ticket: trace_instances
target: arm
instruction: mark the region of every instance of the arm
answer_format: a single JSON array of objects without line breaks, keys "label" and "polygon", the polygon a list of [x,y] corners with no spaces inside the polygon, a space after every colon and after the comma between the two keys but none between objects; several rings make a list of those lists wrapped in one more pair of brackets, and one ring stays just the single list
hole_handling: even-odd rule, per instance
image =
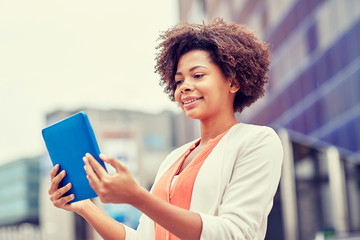
[{"label": "arm", "polygon": [[159,199],[152,195],[145,189],[138,185],[131,176],[126,167],[125,167],[113,158],[107,157],[102,154],[99,156],[102,160],[111,164],[116,169],[116,173],[113,175],[109,175],[95,159],[88,153],[84,158],[86,172],[90,184],[103,202],[120,203],[126,203],[132,205],[141,211],[153,220],[177,236],[182,239],[199,239],[202,229],[202,222],[199,214],[174,206]]},{"label": "arm", "polygon": [[61,188],[58,188],[61,180],[65,177],[66,173],[64,170],[58,174],[57,173],[59,169],[59,165],[56,165],[53,169],[50,174],[51,178],[51,186],[49,190],[50,199],[55,207],[61,208],[70,211],[74,212],[80,215],[105,239],[125,239],[125,231],[124,226],[107,215],[102,211],[94,204],[89,200],[85,200],[69,204],[68,202],[74,199],[74,195],[72,194],[68,196],[62,196],[71,189],[71,183]]},{"label": "arm", "polygon": [[82,209],[83,210],[76,212],[81,216],[100,234],[103,239],[108,240],[125,240],[125,230],[124,225],[118,222],[109,216],[89,200]]},{"label": "arm", "polygon": [[141,191],[137,197],[140,201],[135,202],[133,205],[163,227],[174,234],[178,237],[182,239],[200,239],[202,228],[202,221],[200,215],[197,213],[186,210],[170,204],[152,195],[148,191],[144,190],[146,191]]}]

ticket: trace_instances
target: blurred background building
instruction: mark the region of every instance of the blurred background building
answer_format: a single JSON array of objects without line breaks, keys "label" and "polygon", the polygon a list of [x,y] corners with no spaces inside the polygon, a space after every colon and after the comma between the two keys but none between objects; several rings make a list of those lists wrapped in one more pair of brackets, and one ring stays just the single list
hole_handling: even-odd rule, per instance
[{"label": "blurred background building", "polygon": [[20,234],[24,237],[31,236],[31,239],[41,239],[41,233],[39,225],[39,219],[40,173],[40,157],[33,157],[35,158],[19,159],[20,160],[10,162],[0,166],[0,239],[21,239],[16,237]]},{"label": "blurred background building", "polygon": [[[29,159],[20,159],[0,166],[0,239],[47,239],[51,240],[76,239],[102,239],[79,215],[55,208],[49,200],[48,191],[50,184],[49,172],[52,168],[51,161],[47,153],[43,155]],[[176,147],[196,138],[199,134],[196,122],[187,118],[182,114],[166,111],[155,114],[136,111],[114,109],[110,110],[88,109],[80,109],[87,113],[101,152],[114,157],[127,166],[134,177],[145,188],[150,189],[152,185],[158,168],[162,160]],[[103,204],[96,198],[92,200],[109,215],[115,219],[134,228],[138,226],[139,211],[129,205],[109,204]],[[80,110],[71,111],[57,110],[46,115],[46,127],[74,114]],[[110,165],[106,164],[107,169],[111,174],[115,171]]]},{"label": "blurred background building", "polygon": [[[99,146],[101,152],[114,157],[127,166],[132,175],[145,188],[150,189],[153,183],[159,165],[164,160],[168,153],[178,146],[183,144],[195,138],[197,131],[195,122],[186,118],[184,114],[176,114],[170,111],[154,114],[137,111],[121,110],[114,109],[112,110],[80,109],[87,113]],[[42,227],[43,236],[47,239],[55,240],[68,239],[101,239],[83,219],[75,214],[54,208],[49,199],[47,192],[50,186],[49,173],[52,167],[50,159],[47,155],[42,162],[41,195],[40,223]],[[102,204],[97,197],[93,201],[108,214],[115,219],[126,224],[136,229],[138,223],[140,212],[131,206],[122,204]],[[47,125],[52,124],[69,116],[79,111],[55,111],[47,115]],[[106,164],[107,170],[111,173],[115,171],[110,165]]]},{"label": "blurred background building", "polygon": [[[360,2],[356,0],[178,0],[180,21],[196,22],[209,21],[216,17],[244,24],[269,45],[272,52],[272,61],[269,84],[265,97],[236,117],[239,121],[270,126],[277,130],[284,146],[285,154],[282,178],[269,219],[266,240],[360,239],[360,54]],[[100,239],[82,219],[74,214],[57,209],[51,205],[48,197],[50,161],[45,153],[37,157],[21,159],[0,165],[0,239]],[[106,110],[90,108],[86,110],[102,152],[114,156],[127,166],[140,184],[147,188],[151,188],[158,165],[172,149],[198,136],[197,123],[186,119],[183,115],[168,111],[155,114],[118,109]],[[95,199],[96,203],[115,219],[136,228],[139,212],[129,206],[103,205]],[[58,111],[49,112],[43,122],[49,125],[78,111]]]},{"label": "blurred background building", "polygon": [[[224,19],[244,24],[269,45],[272,52],[272,61],[269,86],[265,97],[238,116],[239,121],[271,126],[277,130],[284,143],[286,158],[284,164],[284,172],[273,210],[270,216],[267,239],[304,240],[334,236],[339,237],[349,236],[360,231],[360,70],[360,2],[354,0],[227,0],[180,0],[180,17],[182,21],[198,22],[202,20],[209,21],[215,17],[223,17]],[[353,238],[360,239],[360,234]]]}]

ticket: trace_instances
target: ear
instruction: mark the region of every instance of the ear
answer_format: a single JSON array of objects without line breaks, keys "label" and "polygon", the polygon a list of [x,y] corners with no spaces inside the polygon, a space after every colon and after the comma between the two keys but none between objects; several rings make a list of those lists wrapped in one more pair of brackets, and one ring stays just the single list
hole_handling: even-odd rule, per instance
[{"label": "ear", "polygon": [[240,87],[239,83],[235,80],[234,79],[230,79],[229,81],[230,83],[229,87],[229,91],[232,93],[236,93],[240,88]]}]

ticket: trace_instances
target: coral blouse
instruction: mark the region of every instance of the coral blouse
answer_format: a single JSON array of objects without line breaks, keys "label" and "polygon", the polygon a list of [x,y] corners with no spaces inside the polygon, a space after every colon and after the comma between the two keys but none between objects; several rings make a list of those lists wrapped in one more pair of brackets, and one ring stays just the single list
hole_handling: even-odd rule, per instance
[{"label": "coral blouse", "polygon": [[[201,138],[197,141],[175,162],[173,166],[169,168],[159,180],[158,180],[153,189],[152,194],[173,205],[189,210],[191,202],[193,188],[195,180],[200,169],[205,160],[220,140],[228,131],[228,130],[213,139],[210,139],[206,145],[194,158],[179,175],[180,169],[187,156],[199,145]],[[155,224],[155,232],[156,240],[180,240],[180,239],[156,223]],[[173,182],[175,175],[177,180]]]}]

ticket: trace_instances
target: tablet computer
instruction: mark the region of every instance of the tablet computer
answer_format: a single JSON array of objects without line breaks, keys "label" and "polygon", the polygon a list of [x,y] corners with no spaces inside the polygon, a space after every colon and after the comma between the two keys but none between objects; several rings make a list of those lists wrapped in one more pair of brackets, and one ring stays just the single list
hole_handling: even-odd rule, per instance
[{"label": "tablet computer", "polygon": [[54,166],[59,163],[60,167],[59,172],[66,170],[66,175],[59,185],[59,188],[64,186],[69,183],[72,183],[72,187],[65,195],[75,194],[75,198],[69,203],[91,198],[98,196],[89,184],[84,167],[84,163],[82,159],[86,153],[91,153],[94,157],[104,168],[106,170],[104,162],[99,159],[100,151],[92,128],[86,113],[82,111],[45,128],[42,131],[43,138],[51,160]]}]

